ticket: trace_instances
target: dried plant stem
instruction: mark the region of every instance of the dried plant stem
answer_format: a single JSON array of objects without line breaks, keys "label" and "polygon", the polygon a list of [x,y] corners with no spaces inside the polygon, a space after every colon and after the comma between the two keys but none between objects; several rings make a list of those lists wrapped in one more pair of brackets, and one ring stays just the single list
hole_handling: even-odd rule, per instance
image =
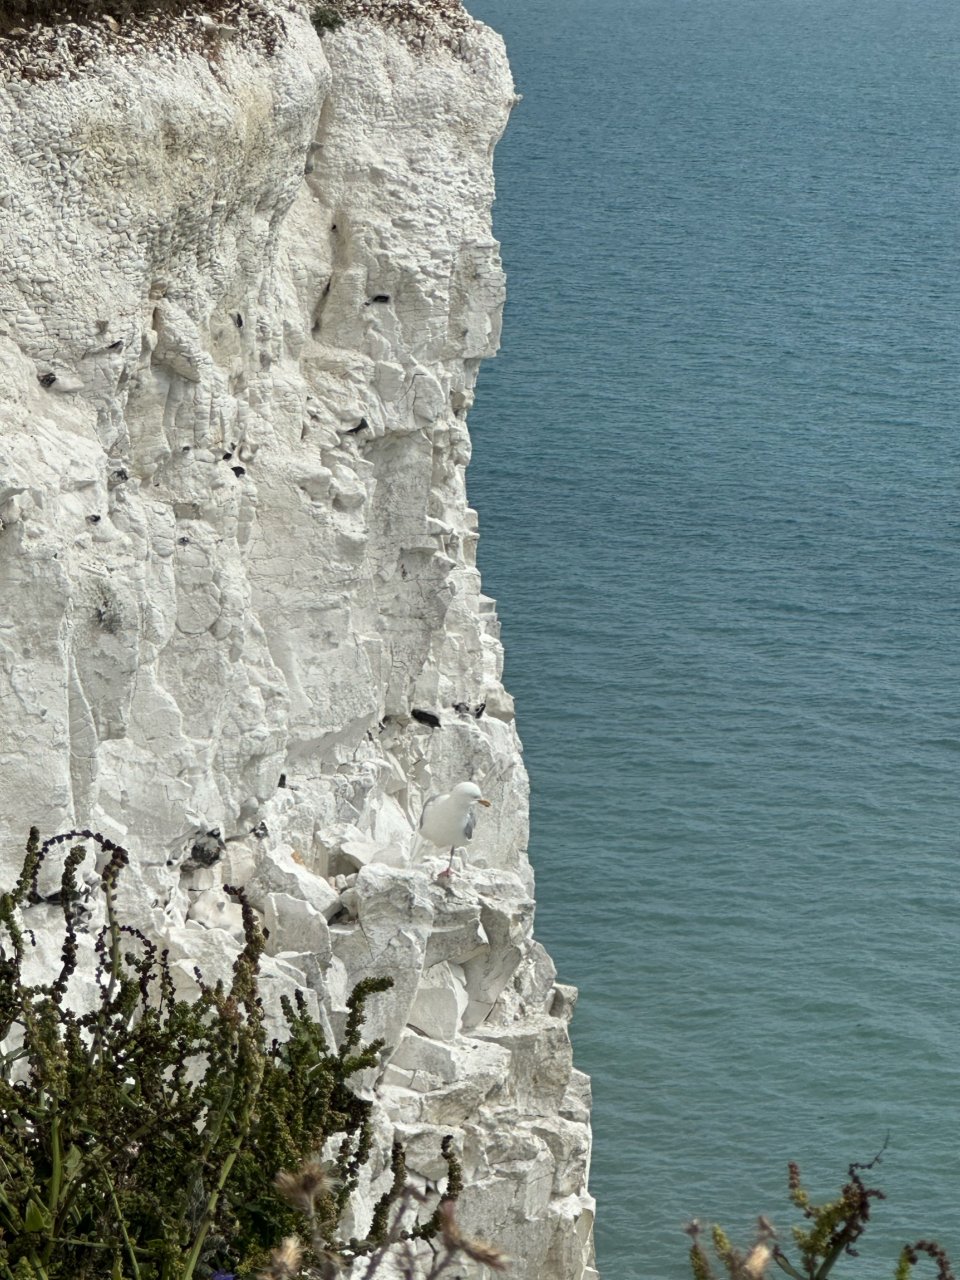
[{"label": "dried plant stem", "polygon": [[427,1275],[426,1280],[437,1280],[454,1262],[458,1260],[458,1256],[454,1251],[446,1250],[436,1257],[433,1265],[430,1271]]},{"label": "dried plant stem", "polygon": [[404,1188],[397,1205],[393,1224],[382,1243],[371,1255],[366,1269],[363,1276],[363,1280],[372,1280],[390,1248],[404,1239],[402,1224],[404,1215],[412,1206],[415,1199],[422,1200],[420,1193],[415,1191],[414,1187],[408,1185]]}]

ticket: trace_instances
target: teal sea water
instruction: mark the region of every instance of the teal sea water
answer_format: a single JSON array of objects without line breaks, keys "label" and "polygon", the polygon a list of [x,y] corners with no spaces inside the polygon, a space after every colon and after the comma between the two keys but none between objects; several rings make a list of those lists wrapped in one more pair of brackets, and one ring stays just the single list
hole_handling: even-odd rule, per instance
[{"label": "teal sea water", "polygon": [[835,1277],[890,1277],[900,1242],[936,1233],[960,1261],[960,145],[960,6],[950,0],[473,0],[472,10],[505,35],[523,100],[498,151],[497,227],[510,280],[503,353],[480,377],[469,488],[480,514],[485,588],[498,599],[533,791],[531,851],[538,877],[538,928],[562,972],[583,993],[573,1028],[579,1064],[594,1077],[598,1261],[606,1280],[678,1280],[686,1275],[684,1220],[695,1213],[745,1235],[759,1210],[786,1227],[785,1161],[796,1158],[817,1193],[838,1187],[849,1159],[868,1159],[890,1135],[879,1179],[888,1192],[861,1260],[837,1266]]}]

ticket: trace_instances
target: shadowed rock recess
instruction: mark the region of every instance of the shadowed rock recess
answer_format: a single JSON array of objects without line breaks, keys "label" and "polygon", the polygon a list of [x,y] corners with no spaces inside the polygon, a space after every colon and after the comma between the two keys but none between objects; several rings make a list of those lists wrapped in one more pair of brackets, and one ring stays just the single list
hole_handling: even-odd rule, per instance
[{"label": "shadowed rock recess", "polygon": [[[390,1180],[386,1167],[394,1135],[406,1142],[408,1167],[422,1179],[441,1176],[440,1138],[451,1132],[464,1163],[463,1227],[511,1253],[516,1277],[570,1280],[592,1277],[589,1082],[572,1064],[567,1025],[575,998],[532,935],[532,873],[526,856],[528,787],[509,696],[503,691],[497,617],[475,569],[476,519],[464,492],[470,442],[465,424],[479,364],[498,344],[504,278],[491,228],[492,153],[515,99],[501,40],[447,0],[340,4],[346,22],[325,28],[297,3],[223,4],[160,17],[153,33],[99,4],[87,25],[32,27],[4,42],[0,64],[0,827],[3,885],[12,883],[31,822],[47,833],[89,825],[132,850],[119,909],[167,945],[184,992],[198,964],[210,978],[227,974],[239,946],[239,914],[221,886],[243,884],[271,933],[263,980],[269,1000],[301,987],[335,1035],[352,985],[367,975],[391,974],[396,986],[374,1000],[368,1031],[394,1048],[367,1088],[377,1104],[377,1146],[355,1227]],[[424,796],[474,779],[494,803],[482,811],[466,864],[439,883],[440,851],[412,849]],[[58,908],[41,902],[25,910],[38,975],[58,966]],[[91,965],[80,967],[69,992],[75,1006],[90,1002]],[[98,919],[94,912],[79,945],[89,958]]]}]

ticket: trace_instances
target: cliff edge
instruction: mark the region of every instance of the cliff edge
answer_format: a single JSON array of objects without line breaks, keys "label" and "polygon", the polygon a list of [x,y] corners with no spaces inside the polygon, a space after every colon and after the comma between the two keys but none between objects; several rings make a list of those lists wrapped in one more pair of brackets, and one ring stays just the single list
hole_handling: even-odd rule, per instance
[{"label": "cliff edge", "polygon": [[[276,38],[247,39],[242,25],[188,14],[189,39],[147,38],[105,25],[101,40],[7,57],[0,93],[0,842],[3,884],[12,880],[30,823],[47,833],[89,825],[132,850],[120,908],[168,946],[184,990],[198,964],[210,978],[230,970],[241,928],[222,884],[243,884],[271,933],[263,980],[276,993],[303,988],[335,1036],[353,983],[368,975],[391,974],[396,986],[373,1001],[370,1031],[394,1049],[369,1090],[377,1102],[377,1147],[359,1221],[383,1185],[393,1135],[405,1140],[412,1174],[439,1177],[441,1135],[453,1133],[465,1167],[462,1224],[510,1253],[516,1278],[586,1280],[593,1272],[588,1080],[573,1067],[567,1025],[575,999],[532,934],[532,877],[527,858],[527,784],[509,696],[503,691],[497,617],[475,569],[476,522],[463,483],[471,448],[466,423],[479,363],[498,346],[504,280],[491,228],[492,154],[515,98],[501,40],[446,0],[341,4],[348,21],[318,34],[302,4],[251,5]],[[435,850],[413,847],[424,797],[466,778],[492,800],[450,884]],[[56,963],[56,908],[40,903],[28,909],[38,971]],[[91,993],[79,971],[69,997],[81,1006]]]}]

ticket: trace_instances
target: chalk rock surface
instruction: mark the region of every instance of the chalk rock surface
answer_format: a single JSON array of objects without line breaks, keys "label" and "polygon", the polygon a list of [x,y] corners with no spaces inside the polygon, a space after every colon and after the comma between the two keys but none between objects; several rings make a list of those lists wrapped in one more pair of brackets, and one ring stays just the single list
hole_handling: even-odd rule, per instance
[{"label": "chalk rock surface", "polygon": [[[389,973],[396,986],[373,1001],[369,1032],[393,1048],[370,1087],[379,1115],[371,1184],[354,1208],[359,1230],[385,1183],[390,1141],[402,1136],[414,1176],[440,1178],[439,1138],[452,1132],[465,1167],[462,1226],[513,1255],[513,1276],[581,1280],[592,1272],[588,1084],[572,1064],[566,1023],[574,1000],[532,934],[532,877],[527,858],[527,784],[509,696],[502,689],[497,616],[475,569],[476,519],[464,491],[471,444],[465,426],[479,363],[497,349],[504,281],[490,225],[493,150],[515,98],[501,40],[456,8],[456,22],[391,21],[387,0],[319,37],[299,3],[269,0],[283,32],[272,53],[216,27],[210,45],[110,50],[72,76],[34,81],[8,69],[0,86],[0,858],[4,887],[12,881],[30,823],[47,834],[88,825],[131,850],[120,910],[168,944],[185,991],[198,963],[208,977],[228,974],[241,928],[224,883],[243,884],[271,934],[263,982],[276,995],[301,986],[335,1036],[355,981]],[[443,851],[413,846],[424,797],[470,778],[492,802],[452,880],[437,882]],[[39,963],[56,964],[55,909],[30,907]],[[78,974],[73,998],[91,998]],[[469,1260],[457,1274],[486,1274]]]}]

